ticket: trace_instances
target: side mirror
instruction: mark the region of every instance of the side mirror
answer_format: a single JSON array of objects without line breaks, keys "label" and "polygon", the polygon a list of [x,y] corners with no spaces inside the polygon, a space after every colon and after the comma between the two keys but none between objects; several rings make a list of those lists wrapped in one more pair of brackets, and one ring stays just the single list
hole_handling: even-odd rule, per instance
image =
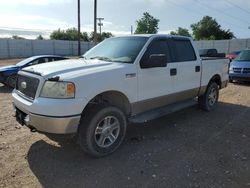
[{"label": "side mirror", "polygon": [[150,55],[149,59],[142,61],[141,62],[141,68],[149,68],[162,67],[166,67],[167,65],[167,58],[165,54],[154,54]]}]

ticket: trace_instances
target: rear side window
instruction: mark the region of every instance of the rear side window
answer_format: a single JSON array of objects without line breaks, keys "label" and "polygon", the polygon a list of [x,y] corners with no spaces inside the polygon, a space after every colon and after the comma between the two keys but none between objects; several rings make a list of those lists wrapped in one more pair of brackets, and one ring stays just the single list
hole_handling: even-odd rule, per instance
[{"label": "rear side window", "polygon": [[173,61],[176,62],[193,61],[197,60],[195,52],[191,43],[190,40],[182,39],[173,39],[172,42],[171,46],[172,50],[171,50],[173,54]]}]

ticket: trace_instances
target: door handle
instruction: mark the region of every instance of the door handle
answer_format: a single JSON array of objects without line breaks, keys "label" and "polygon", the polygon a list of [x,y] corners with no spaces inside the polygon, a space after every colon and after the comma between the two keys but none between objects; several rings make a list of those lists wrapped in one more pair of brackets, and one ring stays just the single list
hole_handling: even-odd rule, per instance
[{"label": "door handle", "polygon": [[171,70],[170,68],[170,76],[174,76],[177,75],[177,69],[176,68],[172,68]]},{"label": "door handle", "polygon": [[200,66],[196,66],[195,68],[195,72],[200,72]]}]

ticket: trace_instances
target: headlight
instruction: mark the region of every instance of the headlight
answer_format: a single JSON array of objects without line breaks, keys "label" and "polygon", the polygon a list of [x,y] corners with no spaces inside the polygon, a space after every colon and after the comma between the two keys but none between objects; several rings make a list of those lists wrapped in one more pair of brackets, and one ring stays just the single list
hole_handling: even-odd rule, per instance
[{"label": "headlight", "polygon": [[40,95],[41,97],[50,98],[56,98],[63,99],[74,98],[75,96],[75,85],[73,83],[67,82],[60,82],[50,81],[46,81],[43,87]]}]

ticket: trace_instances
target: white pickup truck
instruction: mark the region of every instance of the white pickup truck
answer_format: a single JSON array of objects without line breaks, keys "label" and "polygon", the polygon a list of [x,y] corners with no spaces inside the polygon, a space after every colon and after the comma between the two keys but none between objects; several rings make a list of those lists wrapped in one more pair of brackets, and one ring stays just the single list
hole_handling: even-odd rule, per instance
[{"label": "white pickup truck", "polygon": [[128,122],[144,122],[189,106],[198,101],[200,107],[207,111],[214,109],[218,100],[219,90],[227,86],[228,80],[228,60],[222,58],[201,60],[197,50],[194,46],[192,39],[185,37],[162,35],[135,35],[123,37],[109,38],[84,54],[82,58],[75,60],[68,60],[32,66],[24,69],[18,73],[16,87],[12,93],[14,109],[17,121],[33,130],[44,133],[65,134],[76,133],[81,147],[84,151],[93,156],[100,157],[111,153],[119,147],[125,136]]}]

